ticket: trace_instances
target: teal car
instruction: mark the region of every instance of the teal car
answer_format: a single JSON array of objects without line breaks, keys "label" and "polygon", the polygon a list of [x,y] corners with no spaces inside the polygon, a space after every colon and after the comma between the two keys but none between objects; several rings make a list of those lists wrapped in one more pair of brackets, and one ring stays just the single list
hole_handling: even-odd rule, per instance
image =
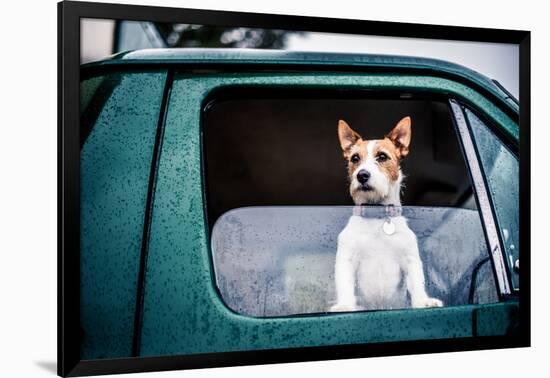
[{"label": "teal car", "polygon": [[[381,345],[385,343],[449,340],[483,346],[484,340],[516,338],[521,326],[519,314],[519,104],[500,84],[463,66],[437,60],[394,56],[213,49],[161,49],[120,53],[106,60],[82,65],[80,75],[80,213],[80,311],[82,360],[205,354],[316,347]],[[352,209],[335,128],[340,117],[366,132],[381,136],[403,115],[412,115],[413,139],[410,156],[404,163],[406,181],[403,211],[418,239],[429,293],[443,300],[445,307],[421,309],[403,308],[337,313],[328,311],[334,298],[334,260],[336,239]]]}]

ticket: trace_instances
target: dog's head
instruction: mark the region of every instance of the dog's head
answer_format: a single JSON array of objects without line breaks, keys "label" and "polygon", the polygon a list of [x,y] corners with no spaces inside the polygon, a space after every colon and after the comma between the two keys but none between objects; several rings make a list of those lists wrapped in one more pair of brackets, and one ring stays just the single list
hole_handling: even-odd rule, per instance
[{"label": "dog's head", "polygon": [[411,117],[405,117],[399,121],[395,127],[382,139],[365,140],[344,121],[340,120],[338,126],[338,134],[341,147],[348,166],[348,175],[350,183],[349,190],[355,204],[387,204],[400,205],[400,188],[403,177],[400,166],[401,160],[408,155],[411,138]]}]

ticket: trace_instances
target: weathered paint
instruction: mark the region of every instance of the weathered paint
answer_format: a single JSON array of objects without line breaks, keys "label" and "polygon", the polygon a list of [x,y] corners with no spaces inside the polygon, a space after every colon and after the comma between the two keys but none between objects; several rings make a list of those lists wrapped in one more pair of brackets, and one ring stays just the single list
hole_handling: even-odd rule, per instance
[{"label": "weathered paint", "polygon": [[[443,93],[469,103],[517,138],[518,134],[517,125],[497,107],[471,88],[450,80],[433,77],[395,75],[309,73],[305,74],[240,74],[179,76],[174,83],[170,100],[155,196],[146,278],[141,354],[145,356],[201,353],[326,345],[443,338],[472,336],[475,329],[480,329],[473,314],[480,306],[464,306],[419,310],[403,310],[315,316],[259,319],[235,314],[224,305],[215,288],[206,224],[202,177],[200,127],[203,101],[213,89],[227,85],[300,87],[392,89]],[[494,313],[509,313],[517,304],[501,304],[489,305]],[[504,327],[488,322],[483,325],[485,334],[502,334]]]},{"label": "weathered paint", "polygon": [[[95,121],[95,125],[81,150],[80,205],[80,305],[82,334],[81,359],[87,359],[123,357],[131,355],[136,296],[136,288],[143,230],[144,213],[153,147],[166,73],[139,73],[133,74],[115,73],[105,76],[105,80],[112,80],[118,83],[113,89]],[[95,87],[99,79],[93,79]],[[86,87],[88,83],[83,81],[82,87]]]}]

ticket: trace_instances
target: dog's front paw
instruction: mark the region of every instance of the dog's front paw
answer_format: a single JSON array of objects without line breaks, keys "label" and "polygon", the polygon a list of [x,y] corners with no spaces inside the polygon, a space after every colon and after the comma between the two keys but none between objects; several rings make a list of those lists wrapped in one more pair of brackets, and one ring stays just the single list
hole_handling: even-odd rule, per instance
[{"label": "dog's front paw", "polygon": [[338,304],[338,303],[330,307],[332,308],[328,311],[333,312],[349,312],[358,311],[362,309],[356,305],[352,304]]},{"label": "dog's front paw", "polygon": [[440,299],[428,297],[424,299],[415,303],[413,307],[419,308],[436,307],[443,307],[443,303]]}]

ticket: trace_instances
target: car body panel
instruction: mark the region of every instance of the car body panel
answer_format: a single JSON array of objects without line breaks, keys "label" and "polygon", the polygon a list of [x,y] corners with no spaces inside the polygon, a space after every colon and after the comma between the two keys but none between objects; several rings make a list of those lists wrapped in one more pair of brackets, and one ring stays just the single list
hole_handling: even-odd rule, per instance
[{"label": "car body panel", "polygon": [[283,71],[288,70],[292,67],[310,70],[314,67],[322,67],[334,72],[347,69],[360,70],[365,72],[378,70],[398,72],[409,71],[421,75],[442,76],[451,78],[482,90],[488,92],[498,104],[503,106],[515,113],[519,113],[519,105],[510,95],[491,79],[469,68],[450,62],[437,59],[418,57],[371,54],[308,52],[276,50],[187,48],[183,49],[173,48],[171,49],[146,49],[134,51],[121,52],[108,59],[83,65],[84,69],[95,68],[105,66],[132,66],[137,67],[145,65],[169,65],[215,67],[220,65],[231,66],[235,69],[240,70],[247,65],[259,68],[266,68]]},{"label": "car body panel", "polygon": [[103,97],[104,102],[93,122],[94,126],[81,151],[80,204],[80,317],[82,333],[81,355],[83,359],[131,356],[138,276],[144,224],[145,204],[149,181],[150,169],[163,89],[167,72],[151,72],[147,73],[114,73],[105,77],[109,89]]},{"label": "car body panel", "polygon": [[[500,318],[509,319],[515,308],[515,303],[474,306],[461,306],[436,309],[382,311],[294,317],[260,318],[238,315],[225,306],[217,291],[214,278],[205,214],[201,137],[201,122],[202,110],[213,90],[229,86],[271,86],[333,88],[354,88],[414,90],[437,92],[462,99],[484,110],[487,116],[513,130],[515,123],[500,110],[478,93],[463,85],[446,79],[430,77],[353,74],[255,74],[179,75],[173,83],[166,122],[153,211],[146,277],[141,355],[148,356],[295,347],[473,336],[479,328],[474,314],[481,309],[499,314]],[[483,324],[484,334],[499,335],[508,331],[507,326],[500,323]]]}]

